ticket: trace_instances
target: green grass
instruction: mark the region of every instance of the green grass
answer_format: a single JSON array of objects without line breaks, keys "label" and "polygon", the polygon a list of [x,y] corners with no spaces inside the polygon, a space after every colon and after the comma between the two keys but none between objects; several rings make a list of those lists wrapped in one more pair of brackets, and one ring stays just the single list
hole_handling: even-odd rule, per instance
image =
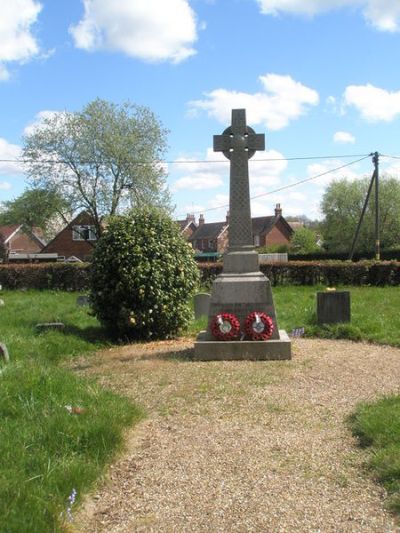
[{"label": "green grass", "polygon": [[341,338],[353,340],[362,340],[396,346],[400,346],[400,313],[396,310],[400,309],[400,287],[343,287],[342,290],[349,290],[351,299],[351,323],[326,326],[316,326],[316,293],[320,290],[325,290],[325,287],[305,286],[282,286],[272,288],[279,321],[279,327],[289,332],[294,328],[305,326],[305,336],[331,338]]},{"label": "green grass", "polygon": [[383,484],[389,493],[388,505],[395,513],[400,513],[400,396],[390,396],[371,404],[364,403],[359,405],[355,413],[350,419],[350,424],[353,432],[358,438],[361,446],[370,448],[371,452],[369,466],[375,478]]},{"label": "green grass", "polygon": [[[11,364],[0,366],[0,529],[11,533],[59,531],[68,519],[66,511],[70,494],[75,489],[79,500],[83,493],[88,490],[121,445],[123,428],[138,421],[142,415],[141,411],[125,399],[102,389],[93,382],[78,378],[72,373],[56,364],[83,353],[93,351],[107,344],[96,319],[88,315],[88,308],[76,307],[76,294],[59,292],[8,291],[1,294],[6,304],[0,310],[0,340],[6,344],[10,353]],[[59,331],[37,332],[35,326],[38,322],[62,321],[66,327],[64,332]],[[79,414],[71,414],[68,407],[82,409]]]},{"label": "green grass", "polygon": [[[400,307],[400,287],[337,287],[337,290],[349,290],[351,299],[351,323],[347,324],[326,325],[320,326],[316,324],[316,296],[318,291],[324,291],[327,287],[317,286],[278,286],[273,288],[273,295],[278,318],[279,329],[284,329],[289,333],[295,328],[305,327],[305,336],[339,339],[346,339],[356,341],[361,340],[396,346],[400,346],[400,315],[397,311]],[[208,322],[204,319],[200,319],[191,323],[188,334],[195,335],[202,329],[206,328]]]},{"label": "green grass", "polygon": [[[124,427],[139,420],[143,413],[125,399],[105,391],[92,382],[78,378],[59,364],[80,354],[92,352],[109,344],[96,319],[88,314],[88,308],[76,306],[77,293],[42,291],[2,291],[1,296],[5,303],[0,309],[0,341],[7,344],[12,362],[6,366],[0,365],[0,531],[12,533],[59,531],[63,528],[69,496],[74,488],[78,493],[78,500],[99,476],[121,444],[121,433]],[[307,335],[355,338],[400,346],[400,288],[377,288],[373,287],[351,288],[352,324],[325,328],[315,326],[316,293],[321,287],[288,287],[273,288],[280,327],[290,332],[293,328],[305,326]],[[38,322],[62,321],[66,330],[37,333],[35,326]],[[390,466],[400,464],[391,444],[383,464]],[[206,319],[192,322],[187,334],[194,335],[206,326]],[[66,406],[83,408],[82,414],[70,414]]]}]

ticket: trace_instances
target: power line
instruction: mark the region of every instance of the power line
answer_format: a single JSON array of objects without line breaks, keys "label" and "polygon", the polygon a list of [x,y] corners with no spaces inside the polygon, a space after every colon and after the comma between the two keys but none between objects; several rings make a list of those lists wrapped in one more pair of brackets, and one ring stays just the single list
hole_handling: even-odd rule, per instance
[{"label": "power line", "polygon": [[[302,156],[275,158],[252,159],[249,161],[253,163],[262,162],[287,161],[306,160],[331,159],[339,159],[359,157],[367,157],[371,154],[345,154],[341,155],[333,155],[311,156]],[[217,160],[184,160],[181,159],[177,160],[158,161],[158,163],[171,164],[204,164],[225,163],[229,163],[229,160],[225,159]],[[31,159],[0,159],[0,162],[11,163],[28,164],[35,161]],[[56,159],[52,159],[50,160],[40,160],[39,163],[52,164],[68,164],[67,161]],[[135,164],[148,164],[150,161],[136,161]],[[95,163],[95,161],[86,160],[88,161],[84,161],[85,164]],[[392,156],[383,156],[387,158]]]},{"label": "power line", "polygon": [[[252,200],[286,190],[291,188],[302,184],[319,178],[324,176],[338,171],[344,168],[351,166],[369,158],[371,154],[367,154],[369,155],[365,155],[359,159],[345,164],[335,168],[323,172],[317,175],[299,181],[279,188],[268,192],[257,195],[251,197],[250,200]],[[195,215],[202,214],[211,211],[229,207],[229,204],[219,206],[192,213]],[[179,215],[178,218],[179,218],[184,215]]]},{"label": "power line", "polygon": [[379,154],[382,157],[393,159],[400,159],[400,156],[393,155]]}]

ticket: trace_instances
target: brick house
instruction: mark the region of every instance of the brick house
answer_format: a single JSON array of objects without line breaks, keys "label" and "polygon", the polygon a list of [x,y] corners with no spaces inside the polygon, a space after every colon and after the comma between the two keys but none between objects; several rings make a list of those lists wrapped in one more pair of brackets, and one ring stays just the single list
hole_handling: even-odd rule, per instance
[{"label": "brick house", "polygon": [[41,252],[45,245],[41,238],[42,233],[39,228],[35,228],[31,231],[26,228],[21,224],[10,225],[0,226],[0,233],[3,237],[7,252],[10,256],[14,253],[28,253],[32,254]]},{"label": "brick house", "polygon": [[66,259],[74,257],[82,261],[90,260],[97,238],[92,218],[87,212],[83,211],[78,215],[63,229],[42,249],[41,253],[56,253],[60,256],[64,256]]},{"label": "brick house", "polygon": [[252,222],[253,242],[256,247],[276,245],[288,245],[294,232],[292,228],[282,215],[282,211],[280,204],[276,204],[274,216],[268,216],[252,218]]},{"label": "brick house", "polygon": [[[252,222],[253,242],[256,247],[264,246],[289,244],[293,233],[293,230],[282,215],[282,210],[279,203],[275,208],[275,214],[271,216],[258,217],[252,218]],[[229,241],[229,212],[224,222],[205,223],[203,215],[200,215],[198,227],[188,240],[192,245],[195,250],[204,253],[223,253],[228,249]]]},{"label": "brick house", "polygon": [[200,215],[197,229],[188,239],[194,249],[199,252],[206,253],[224,253],[228,246],[228,231],[229,223],[228,218],[223,222],[205,223],[204,216]]},{"label": "brick house", "polygon": [[187,240],[188,240],[197,228],[197,225],[195,221],[195,216],[192,214],[187,214],[187,215],[186,219],[176,221],[179,226],[181,230],[181,232]]}]

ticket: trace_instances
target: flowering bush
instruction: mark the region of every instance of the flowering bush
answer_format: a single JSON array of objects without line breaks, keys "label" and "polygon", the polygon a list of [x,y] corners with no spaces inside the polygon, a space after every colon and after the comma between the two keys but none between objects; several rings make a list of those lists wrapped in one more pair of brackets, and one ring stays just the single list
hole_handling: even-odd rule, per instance
[{"label": "flowering bush", "polygon": [[240,332],[240,323],[236,316],[232,314],[228,313],[223,313],[215,316],[211,323],[211,331],[213,335],[216,339],[224,341],[235,340],[239,336]]},{"label": "flowering bush", "polygon": [[253,340],[262,341],[268,340],[272,335],[274,328],[273,322],[271,317],[262,312],[252,312],[247,316],[245,323],[245,331],[246,335]]},{"label": "flowering bush", "polygon": [[179,226],[164,212],[157,209],[143,208],[135,210],[129,217],[115,217],[98,241],[94,252],[91,273],[90,301],[95,315],[113,337],[135,339],[169,338],[177,334],[193,318],[189,303],[192,295],[198,284],[199,276],[192,249],[181,234]]}]

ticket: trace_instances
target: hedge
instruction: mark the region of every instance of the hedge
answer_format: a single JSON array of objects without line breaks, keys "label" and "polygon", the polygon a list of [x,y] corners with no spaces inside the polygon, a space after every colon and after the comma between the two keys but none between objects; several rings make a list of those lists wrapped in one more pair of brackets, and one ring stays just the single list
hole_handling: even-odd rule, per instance
[{"label": "hedge", "polygon": [[[273,286],[280,285],[324,285],[328,286],[347,285],[359,286],[363,285],[380,286],[388,285],[393,286],[400,286],[400,262],[385,262],[361,261],[356,263],[332,261],[318,262],[302,262],[291,261],[282,263],[260,263],[260,270],[270,279]],[[15,264],[0,265],[0,283],[4,289],[48,289],[78,291],[88,290],[90,264],[45,263],[47,264]],[[201,284],[209,287],[213,279],[222,272],[222,263],[203,263],[198,264],[201,274]]]},{"label": "hedge", "polygon": [[59,263],[17,264],[10,264],[0,265],[0,284],[5,289],[49,289],[75,291],[79,291],[86,290],[89,285],[89,263]]},{"label": "hedge", "polygon": [[[328,286],[345,285],[359,286],[364,285],[378,286],[391,285],[400,285],[400,262],[382,262],[362,261],[356,263],[348,262],[299,262],[292,261],[283,263],[260,263],[260,269],[270,280],[273,286],[280,285],[324,285]],[[222,272],[222,263],[204,263],[198,265],[201,272],[201,278],[204,285],[209,286],[214,278]]]},{"label": "hedge", "polygon": [[[311,253],[303,254],[291,253],[290,250],[288,256],[290,261],[325,261],[329,260],[342,261],[347,261],[349,257],[349,252],[338,252],[318,251]],[[381,261],[400,261],[400,249],[393,249],[389,250],[380,250],[380,257]],[[375,259],[375,251],[369,251],[355,252],[353,256],[353,261],[361,261],[368,260],[370,261]]]}]

